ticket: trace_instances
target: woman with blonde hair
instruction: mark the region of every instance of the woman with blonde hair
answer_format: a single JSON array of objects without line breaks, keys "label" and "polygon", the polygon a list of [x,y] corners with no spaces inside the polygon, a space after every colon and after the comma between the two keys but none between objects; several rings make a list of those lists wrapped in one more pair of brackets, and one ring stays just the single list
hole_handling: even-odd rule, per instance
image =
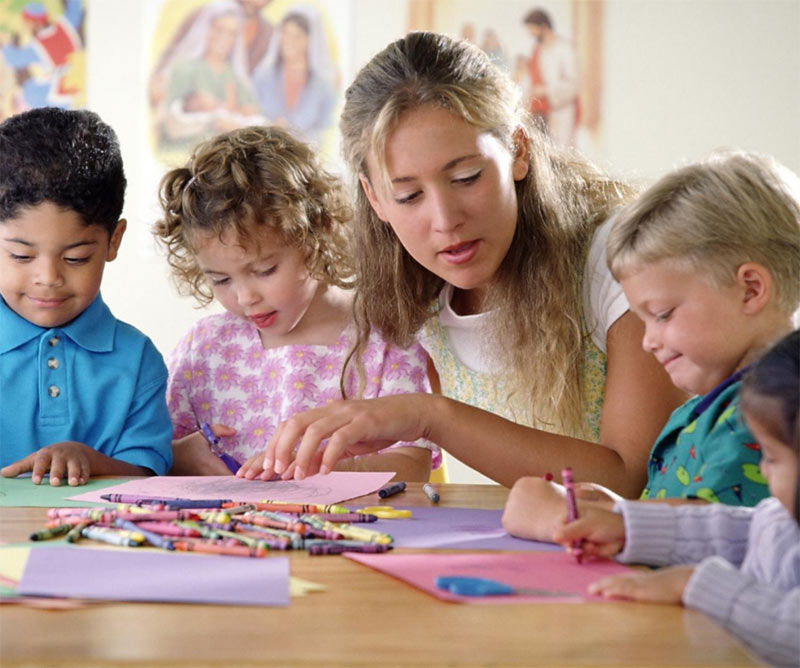
[{"label": "woman with blonde hair", "polygon": [[445,395],[408,395],[370,401],[349,401],[295,415],[280,426],[263,455],[250,460],[240,475],[266,477],[276,472],[297,477],[331,469],[339,457],[372,451],[388,442],[427,437],[470,466],[507,486],[523,475],[540,475],[572,466],[576,479],[593,479],[625,495],[639,493],[645,480],[650,446],[682,394],[670,385],[667,375],[640,347],[643,329],[605,265],[605,243],[610,215],[628,198],[628,189],[578,157],[554,146],[532,123],[522,105],[518,88],[477,46],[433,33],[418,32],[390,44],[363,68],[347,91],[341,126],[344,155],[359,183],[354,224],[357,285],[356,308],[362,346],[372,328],[401,346],[419,338],[431,357]]}]

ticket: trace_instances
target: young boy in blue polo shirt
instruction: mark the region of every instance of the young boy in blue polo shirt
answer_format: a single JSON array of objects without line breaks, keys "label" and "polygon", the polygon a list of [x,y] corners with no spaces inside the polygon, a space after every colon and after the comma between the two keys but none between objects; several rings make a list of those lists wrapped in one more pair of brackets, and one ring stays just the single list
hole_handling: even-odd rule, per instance
[{"label": "young boy in blue polo shirt", "polygon": [[85,484],[91,475],[162,475],[170,468],[172,427],[165,399],[167,371],[161,355],[149,339],[133,327],[114,318],[99,293],[105,263],[115,259],[127,224],[121,217],[126,183],[119,145],[114,131],[93,112],[38,108],[9,118],[0,125],[0,380],[0,473],[6,478],[29,472],[37,485],[49,470],[50,485],[58,485],[65,476],[70,486]]}]

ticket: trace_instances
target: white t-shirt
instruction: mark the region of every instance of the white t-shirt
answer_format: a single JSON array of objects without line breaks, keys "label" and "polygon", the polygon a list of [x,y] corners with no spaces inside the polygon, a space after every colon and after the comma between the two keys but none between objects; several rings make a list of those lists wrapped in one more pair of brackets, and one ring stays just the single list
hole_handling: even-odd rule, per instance
[{"label": "white t-shirt", "polygon": [[[613,216],[600,225],[595,232],[588,252],[583,283],[583,307],[584,319],[595,344],[602,352],[607,353],[607,333],[612,324],[630,308],[620,285],[611,274],[606,263],[606,244],[613,222]],[[472,315],[460,316],[451,307],[454,286],[446,284],[439,296],[440,304],[440,324],[445,328],[453,351],[460,361],[472,370],[484,373],[500,372],[494,346],[490,343],[484,344],[490,332],[491,319],[495,315],[491,311]]]}]

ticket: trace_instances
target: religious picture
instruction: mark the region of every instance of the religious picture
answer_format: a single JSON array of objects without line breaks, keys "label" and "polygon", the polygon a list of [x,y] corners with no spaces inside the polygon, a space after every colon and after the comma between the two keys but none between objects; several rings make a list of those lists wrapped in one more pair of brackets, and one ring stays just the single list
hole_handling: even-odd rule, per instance
[{"label": "religious picture", "polygon": [[183,156],[198,142],[221,132],[248,125],[279,125],[319,147],[335,124],[334,113],[340,91],[339,78],[331,42],[332,33],[326,27],[324,6],[317,3],[301,3],[276,0],[216,0],[201,2],[186,0],[166,0],[163,4],[154,44],[155,60],[150,78],[148,94],[156,152],[163,158]]},{"label": "religious picture", "polygon": [[521,0],[505,0],[501,14],[478,0],[432,0],[431,24],[429,28],[471,41],[482,48],[497,66],[506,70],[519,85],[526,107],[556,143],[592,154],[599,137],[600,125],[600,98],[602,90],[602,30],[603,0],[588,2],[577,0],[548,0],[538,3]]}]

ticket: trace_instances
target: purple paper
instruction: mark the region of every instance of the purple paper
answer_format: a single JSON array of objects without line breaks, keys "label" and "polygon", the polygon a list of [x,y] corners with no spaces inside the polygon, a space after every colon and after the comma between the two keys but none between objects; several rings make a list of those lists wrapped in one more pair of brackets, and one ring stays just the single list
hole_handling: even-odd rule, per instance
[{"label": "purple paper", "polygon": [[404,506],[412,511],[412,517],[408,519],[384,519],[365,526],[383,532],[389,533],[394,539],[394,546],[400,548],[429,548],[483,550],[537,551],[553,551],[562,550],[561,546],[551,543],[527,540],[512,537],[503,529],[501,519],[503,510],[490,510],[463,508],[431,507],[414,507]]},{"label": "purple paper", "polygon": [[98,549],[65,546],[31,550],[17,591],[21,595],[78,598],[124,601],[145,601],[242,605],[285,606],[289,605],[289,566],[287,557],[253,558],[230,556],[183,554],[152,551],[146,548],[112,549]]}]

